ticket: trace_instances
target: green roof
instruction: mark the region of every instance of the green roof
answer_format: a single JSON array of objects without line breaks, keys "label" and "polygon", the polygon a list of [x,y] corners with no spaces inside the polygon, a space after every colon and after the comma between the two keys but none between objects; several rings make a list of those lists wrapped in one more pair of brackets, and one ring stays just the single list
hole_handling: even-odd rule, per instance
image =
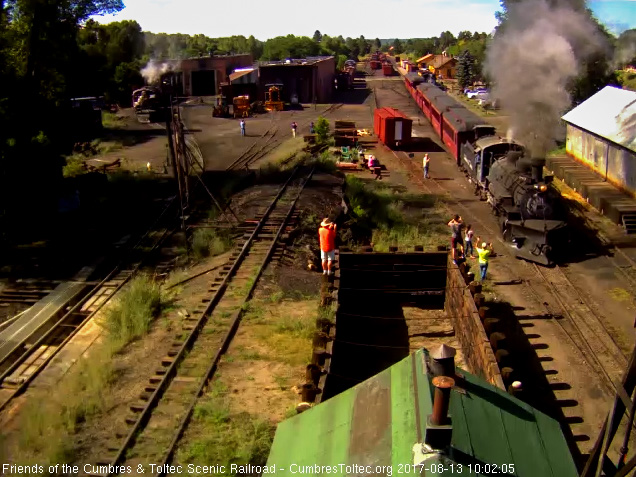
[{"label": "green roof", "polygon": [[[420,449],[425,436],[427,417],[432,411],[433,386],[426,372],[427,350],[420,350],[373,377],[310,409],[279,424],[267,464],[276,466],[276,475],[299,475],[301,466],[312,466],[317,475],[315,466],[332,466],[330,475],[398,475],[408,470],[405,465],[414,464],[414,449]],[[577,477],[577,471],[558,422],[523,402],[492,386],[485,381],[462,370],[457,371],[463,377],[451,392],[449,414],[452,420],[452,437],[450,449],[444,456],[435,455],[425,462],[423,475],[437,475],[431,463],[444,463],[445,470],[441,475],[459,474],[459,463],[463,475],[493,475],[495,467],[499,474],[526,477]],[[378,466],[391,466],[392,473],[382,472]],[[355,469],[354,465],[371,467]]]}]

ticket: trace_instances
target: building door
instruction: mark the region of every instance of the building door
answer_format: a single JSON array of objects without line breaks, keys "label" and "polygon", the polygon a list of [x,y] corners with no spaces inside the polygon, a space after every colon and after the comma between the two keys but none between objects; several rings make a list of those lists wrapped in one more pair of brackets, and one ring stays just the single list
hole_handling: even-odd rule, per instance
[{"label": "building door", "polygon": [[402,121],[400,120],[396,120],[395,123],[395,133],[394,137],[395,141],[401,141],[402,139]]},{"label": "building door", "polygon": [[198,71],[193,71],[191,75],[192,77],[192,86],[191,88],[193,96],[212,96],[217,94],[216,85],[216,70],[200,70]]}]

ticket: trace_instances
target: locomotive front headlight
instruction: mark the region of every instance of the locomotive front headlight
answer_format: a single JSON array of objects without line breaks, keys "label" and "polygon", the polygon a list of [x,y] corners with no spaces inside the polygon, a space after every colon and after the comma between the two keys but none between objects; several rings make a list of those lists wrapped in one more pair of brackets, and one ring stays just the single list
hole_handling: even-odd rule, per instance
[{"label": "locomotive front headlight", "polygon": [[539,188],[539,189],[541,192],[545,192],[547,190],[547,186],[544,184],[542,184]]}]

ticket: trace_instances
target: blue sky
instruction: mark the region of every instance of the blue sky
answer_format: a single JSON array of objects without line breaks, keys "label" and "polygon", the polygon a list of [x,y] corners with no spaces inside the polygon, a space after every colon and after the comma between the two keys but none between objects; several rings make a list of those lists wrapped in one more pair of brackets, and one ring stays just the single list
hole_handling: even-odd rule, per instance
[{"label": "blue sky", "polygon": [[[363,35],[367,38],[404,38],[437,36],[443,31],[449,30],[455,34],[462,30],[490,32],[497,25],[493,13],[500,8],[498,0],[367,0],[363,2],[348,0],[298,0],[294,2],[287,0],[249,0],[216,2],[201,0],[124,0],[126,8],[117,14],[95,18],[101,23],[129,19],[136,20],[145,31],[194,34],[201,33],[211,37],[221,37],[235,35],[252,35],[261,40],[288,34],[312,36],[316,28],[324,34],[357,37]],[[588,2],[595,15],[615,33],[631,28],[636,28],[636,0],[597,0]]]}]

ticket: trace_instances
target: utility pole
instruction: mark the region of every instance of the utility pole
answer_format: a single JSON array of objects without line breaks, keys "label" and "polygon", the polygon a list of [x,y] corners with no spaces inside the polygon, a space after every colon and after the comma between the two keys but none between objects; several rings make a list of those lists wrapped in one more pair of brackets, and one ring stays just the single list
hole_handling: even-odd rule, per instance
[{"label": "utility pole", "polygon": [[169,117],[166,122],[166,127],[174,177],[177,182],[178,187],[181,227],[184,236],[186,249],[189,249],[187,237],[187,232],[185,222],[185,212],[186,204],[184,204],[184,195],[181,176],[181,164],[179,150],[179,135],[178,133],[179,123],[174,121],[175,117],[171,97],[170,104],[170,112]]}]

